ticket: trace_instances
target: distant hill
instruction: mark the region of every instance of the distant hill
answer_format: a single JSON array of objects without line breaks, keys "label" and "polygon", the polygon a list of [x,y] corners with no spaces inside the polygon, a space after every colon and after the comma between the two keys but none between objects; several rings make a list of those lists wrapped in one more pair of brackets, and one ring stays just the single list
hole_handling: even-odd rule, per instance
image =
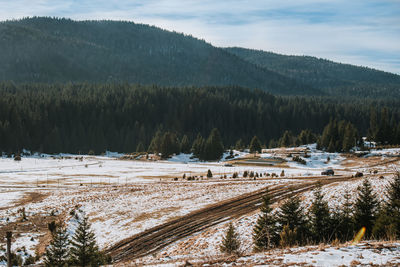
[{"label": "distant hill", "polygon": [[147,85],[172,86],[237,86],[262,89],[271,93],[281,95],[346,96],[369,97],[400,97],[400,76],[367,68],[359,67],[306,56],[286,56],[272,53],[241,48],[217,48],[201,40],[186,35],[168,31],[152,26],[119,21],[75,21],[68,19],[62,19],[42,17],[35,17],[18,20],[0,22],[0,81],[12,81],[16,83],[55,83],[78,82],[101,83],[131,83]]},{"label": "distant hill", "polygon": [[40,17],[11,21],[0,22],[0,81],[57,83],[70,82],[123,82],[145,84],[155,84],[165,86],[226,86],[235,85],[252,88],[260,88],[275,94],[290,95],[321,95],[320,91],[304,85],[275,72],[257,66],[220,48],[216,48],[204,41],[188,36],[146,25],[116,21],[78,21]]},{"label": "distant hill", "polygon": [[234,47],[225,50],[260,67],[272,70],[297,81],[322,90],[326,93],[332,95],[339,95],[366,96],[377,97],[400,96],[400,76],[394,74],[368,68],[346,64],[336,63],[328,60],[307,56],[289,56],[263,51]]}]

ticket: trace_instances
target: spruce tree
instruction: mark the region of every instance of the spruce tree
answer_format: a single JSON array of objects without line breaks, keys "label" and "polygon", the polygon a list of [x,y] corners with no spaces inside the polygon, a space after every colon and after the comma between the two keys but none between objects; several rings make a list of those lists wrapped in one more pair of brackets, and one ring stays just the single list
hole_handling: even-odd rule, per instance
[{"label": "spruce tree", "polygon": [[71,241],[71,247],[70,251],[71,255],[71,261],[72,265],[77,266],[85,267],[86,266],[98,266],[103,263],[103,258],[100,252],[96,243],[95,236],[94,232],[90,228],[91,226],[86,216],[82,216],[84,217],[79,220],[79,223],[75,233]]},{"label": "spruce tree", "polygon": [[160,151],[162,138],[162,134],[160,130],[158,130],[154,136],[148,148],[148,151],[146,152],[153,153],[159,153]]},{"label": "spruce tree", "polygon": [[45,266],[52,266],[63,267],[68,265],[69,257],[69,242],[68,235],[65,228],[58,226],[52,232],[52,240],[49,245],[46,249],[44,260]]},{"label": "spruce tree", "polygon": [[136,148],[136,152],[144,152],[145,151],[144,146],[142,142],[139,142]]},{"label": "spruce tree", "polygon": [[230,223],[224,237],[223,238],[222,244],[220,247],[221,252],[223,252],[229,254],[237,253],[240,247],[240,242],[238,238],[238,234],[236,232],[234,227],[232,223]]},{"label": "spruce tree", "polygon": [[245,146],[242,139],[240,139],[236,141],[235,145],[235,149],[239,151],[242,151],[243,150]]},{"label": "spruce tree", "polygon": [[371,234],[372,228],[374,224],[379,206],[376,194],[373,191],[370,183],[366,177],[361,186],[358,187],[358,196],[355,204],[354,211],[354,219],[355,223],[356,231],[360,230],[362,227],[366,227],[366,235],[368,238]]},{"label": "spruce tree", "polygon": [[289,131],[285,131],[283,135],[279,141],[279,145],[282,147],[288,147],[292,145],[293,143],[293,137],[291,132]]},{"label": "spruce tree", "polygon": [[208,169],[207,174],[207,178],[212,178],[213,176],[213,175],[210,169]]},{"label": "spruce tree", "polygon": [[278,243],[279,237],[277,232],[276,221],[272,213],[271,202],[271,197],[269,193],[268,188],[262,198],[261,213],[258,218],[256,224],[253,229],[253,233],[254,249],[256,251],[260,251],[268,249],[274,247]]},{"label": "spruce tree", "polygon": [[348,151],[356,145],[357,137],[357,131],[354,126],[350,123],[347,123],[346,127],[345,127],[343,139],[342,144],[342,151],[348,152],[346,151]]},{"label": "spruce tree", "polygon": [[392,181],[388,184],[386,191],[387,200],[378,217],[373,229],[373,236],[388,239],[394,238],[396,239],[400,237],[400,171],[396,171]]},{"label": "spruce tree", "polygon": [[160,151],[162,158],[167,158],[170,156],[175,153],[178,154],[180,150],[180,146],[178,140],[175,133],[167,132],[163,135],[160,148]]},{"label": "spruce tree", "polygon": [[219,132],[218,129],[214,128],[211,132],[206,142],[205,143],[203,160],[219,160],[223,154],[224,150],[224,149],[221,137]]},{"label": "spruce tree", "polygon": [[303,209],[300,204],[301,204],[300,198],[298,196],[294,196],[284,202],[284,203],[280,208],[280,210],[277,215],[277,220],[280,226],[279,231],[280,229],[280,233],[286,224],[290,230],[297,232],[297,239],[299,243],[305,242],[309,234],[307,227],[307,221]]},{"label": "spruce tree", "polygon": [[204,139],[201,135],[200,133],[199,133],[193,143],[192,148],[192,152],[197,158],[201,159],[203,155],[204,151],[204,147],[205,143]]},{"label": "spruce tree", "polygon": [[334,214],[333,224],[335,225],[336,235],[336,237],[343,241],[347,241],[354,237],[354,233],[353,210],[353,204],[351,200],[351,196],[350,191],[346,190],[343,195],[344,201],[342,205],[336,209],[336,211]]},{"label": "spruce tree", "polygon": [[260,153],[262,148],[261,146],[261,142],[259,140],[257,136],[254,136],[251,141],[250,144],[250,148],[249,146],[250,153]]},{"label": "spruce tree", "polygon": [[323,200],[323,196],[321,190],[321,185],[314,191],[314,198],[311,206],[310,213],[310,219],[311,229],[313,237],[316,242],[327,241],[331,238],[331,220],[329,207],[328,202]]},{"label": "spruce tree", "polygon": [[188,135],[184,135],[182,138],[180,146],[181,148],[181,152],[186,154],[190,153],[190,149],[191,149],[188,137],[186,136]]}]

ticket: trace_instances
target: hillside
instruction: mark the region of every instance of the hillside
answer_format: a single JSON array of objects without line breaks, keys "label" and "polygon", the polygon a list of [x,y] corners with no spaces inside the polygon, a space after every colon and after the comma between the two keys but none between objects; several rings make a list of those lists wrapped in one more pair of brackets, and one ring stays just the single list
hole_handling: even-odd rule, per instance
[{"label": "hillside", "polygon": [[277,73],[259,67],[225,51],[193,37],[164,30],[146,25],[117,21],[74,21],[67,19],[41,18],[34,17],[21,20],[0,22],[0,62],[0,81],[60,83],[69,82],[122,82],[170,86],[237,85],[245,87],[263,89],[275,94],[308,95],[321,95],[319,91],[300,84]]},{"label": "hillside", "polygon": [[272,70],[290,78],[294,79],[300,83],[308,84],[311,87],[320,89],[326,93],[332,95],[342,95],[379,97],[390,96],[400,96],[400,76],[394,74],[368,68],[345,64],[338,63],[331,61],[308,56],[289,56],[258,50],[245,49],[245,48],[232,47],[225,50],[260,67]]}]

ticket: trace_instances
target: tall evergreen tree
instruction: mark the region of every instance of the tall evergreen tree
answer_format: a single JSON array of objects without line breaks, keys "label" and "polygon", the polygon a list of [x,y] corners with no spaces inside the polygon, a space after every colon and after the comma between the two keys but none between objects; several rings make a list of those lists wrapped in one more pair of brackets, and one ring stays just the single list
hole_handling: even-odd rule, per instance
[{"label": "tall evergreen tree", "polygon": [[342,151],[348,151],[356,145],[357,139],[357,131],[354,126],[350,123],[347,123],[346,127],[345,127],[343,139],[342,144]]},{"label": "tall evergreen tree", "polygon": [[285,131],[283,135],[279,141],[279,145],[282,147],[291,147],[289,146],[293,145],[293,136],[291,132],[289,131]]},{"label": "tall evergreen tree", "polygon": [[170,132],[166,132],[163,136],[160,149],[161,156],[164,158],[168,158],[171,155],[175,153],[178,154],[180,150],[180,146],[177,138],[175,134]]},{"label": "tall evergreen tree", "polygon": [[188,137],[186,136],[188,135],[184,135],[182,138],[180,146],[181,148],[181,152],[186,154],[190,153],[190,149],[191,149]]},{"label": "tall evergreen tree", "polygon": [[314,198],[311,206],[310,213],[310,219],[311,229],[313,237],[316,242],[327,241],[331,238],[332,232],[331,225],[331,219],[329,207],[327,201],[323,200],[323,196],[320,185],[314,192]]},{"label": "tall evergreen tree", "polygon": [[367,136],[370,141],[376,140],[376,137],[378,129],[378,123],[377,114],[375,108],[372,107],[370,111],[370,125],[369,127]]},{"label": "tall evergreen tree", "polygon": [[63,267],[68,265],[69,259],[69,242],[68,235],[65,228],[59,226],[54,229],[52,233],[52,240],[49,245],[46,249],[44,260],[45,266],[52,266]]},{"label": "tall evergreen tree", "polygon": [[205,141],[204,154],[203,160],[216,160],[220,159],[223,154],[224,150],[224,149],[221,137],[219,132],[218,129],[214,128],[211,132],[206,142]]},{"label": "tall evergreen tree", "polygon": [[363,227],[366,227],[366,235],[368,238],[371,234],[372,228],[374,224],[376,217],[378,211],[379,205],[376,194],[373,192],[371,184],[366,177],[361,186],[358,187],[358,195],[357,199],[355,203],[354,212],[354,218],[356,230],[357,231]]},{"label": "tall evergreen tree", "polygon": [[237,253],[239,250],[240,246],[240,242],[238,238],[238,234],[236,232],[234,227],[232,223],[230,223],[224,237],[223,236],[222,244],[220,247],[221,252],[223,252],[229,254]]},{"label": "tall evergreen tree", "polygon": [[158,130],[155,134],[151,141],[151,142],[148,148],[148,152],[151,153],[159,153],[161,148],[162,136],[162,134],[160,130]]},{"label": "tall evergreen tree", "polygon": [[386,189],[387,200],[384,206],[381,211],[373,229],[373,233],[374,237],[378,237],[388,239],[398,239],[400,236],[400,171],[396,171],[392,181],[389,184]]},{"label": "tall evergreen tree", "polygon": [[262,198],[262,205],[260,209],[261,213],[258,218],[256,224],[253,229],[253,233],[254,251],[260,251],[272,248],[272,247],[276,246],[279,240],[279,236],[277,232],[276,220],[272,214],[271,201],[271,197],[267,188],[266,191]]},{"label": "tall evergreen tree", "polygon": [[94,232],[90,228],[91,226],[86,216],[84,216],[79,220],[79,224],[71,241],[71,261],[72,265],[77,266],[85,267],[86,266],[98,266],[103,263],[103,259],[101,254],[96,243],[95,236]]},{"label": "tall evergreen tree", "polygon": [[245,146],[242,139],[240,139],[236,141],[235,145],[235,149],[241,151],[245,148]]},{"label": "tall evergreen tree", "polygon": [[145,151],[144,146],[142,142],[139,142],[136,148],[136,152],[144,152]]},{"label": "tall evergreen tree", "polygon": [[350,191],[346,190],[343,195],[344,201],[342,205],[336,209],[336,212],[334,212],[333,220],[333,224],[335,225],[334,229],[336,233],[336,237],[343,241],[349,240],[354,237],[354,232],[353,209],[353,204],[351,200],[351,196]]},{"label": "tall evergreen tree", "polygon": [[260,153],[262,148],[261,146],[261,142],[259,140],[257,136],[254,136],[251,141],[250,144],[250,148],[249,146],[250,153]]},{"label": "tall evergreen tree", "polygon": [[199,133],[194,141],[191,149],[193,154],[200,159],[203,157],[204,151],[205,142],[203,137],[202,137],[200,133]]},{"label": "tall evergreen tree", "polygon": [[300,244],[306,242],[309,235],[309,231],[307,227],[307,221],[303,209],[300,204],[301,204],[300,198],[297,196],[293,196],[283,203],[283,204],[280,208],[280,210],[277,215],[277,220],[280,226],[279,230],[282,231],[283,227],[287,225],[291,231],[297,231],[297,239]]}]

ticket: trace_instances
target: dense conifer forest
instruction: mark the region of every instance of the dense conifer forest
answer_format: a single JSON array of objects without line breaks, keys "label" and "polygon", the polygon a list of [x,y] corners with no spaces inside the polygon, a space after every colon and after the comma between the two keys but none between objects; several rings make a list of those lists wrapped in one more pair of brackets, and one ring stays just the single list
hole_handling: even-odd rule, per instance
[{"label": "dense conifer forest", "polygon": [[[350,133],[365,136],[369,133],[373,137],[382,136],[381,143],[399,143],[400,123],[400,106],[398,100],[347,99],[320,97],[296,97],[274,96],[262,90],[254,90],[235,87],[171,88],[122,84],[36,84],[18,85],[3,82],[0,86],[0,150],[6,152],[19,152],[24,148],[34,151],[53,153],[65,152],[78,153],[87,153],[91,150],[98,154],[106,150],[124,152],[134,152],[141,146],[140,150],[150,151],[153,137],[167,135],[167,139],[176,141],[187,153],[199,136],[208,142],[222,141],[225,150],[239,143],[247,147],[252,139],[257,136],[263,147],[268,147],[271,140],[280,141],[277,145],[287,145],[315,140],[312,133],[318,137],[329,124],[335,122],[331,130],[325,130],[320,143],[329,145],[331,137],[341,141],[334,150],[342,151],[346,128],[350,127]],[[167,146],[166,151],[179,152],[181,147]],[[210,134],[215,127],[219,130],[212,138]],[[390,132],[390,135],[382,134],[380,128]],[[153,144],[153,149],[161,146]],[[351,131],[354,127],[357,132]]]},{"label": "dense conifer forest", "polygon": [[398,97],[400,92],[400,76],[398,75],[364,67],[338,63],[309,56],[289,56],[268,52],[235,47],[236,48],[226,48],[226,51],[236,55],[245,60],[263,68],[268,69],[295,80],[300,83],[309,85],[310,87],[317,88],[328,95],[335,95],[364,97],[366,96],[378,98],[391,97]]},{"label": "dense conifer forest", "polygon": [[221,49],[212,46],[204,41],[185,35],[146,25],[119,21],[74,21],[67,19],[37,17],[20,20],[0,22],[0,33],[0,81],[57,83],[62,82],[122,82],[137,83],[149,85],[155,84],[163,86],[200,86],[211,85],[220,86],[235,85],[266,90],[272,93],[304,95],[318,95],[322,94],[319,90],[304,85],[272,71],[261,68]]},{"label": "dense conifer forest", "polygon": [[397,98],[400,94],[400,76],[371,69],[336,63],[311,57],[295,57],[239,48],[218,48],[196,38],[146,25],[120,21],[76,21],[58,18],[35,17],[18,20],[0,22],[0,113],[0,151],[11,153],[27,150],[50,153],[66,152],[77,153],[100,153],[106,150],[124,152],[159,152],[165,157],[178,152],[192,152],[201,159],[216,159],[223,151],[234,147],[239,149],[248,148],[251,140],[252,152],[264,147],[289,146],[317,142],[320,148],[330,151],[348,151],[355,145],[363,145],[359,142],[362,135],[382,144],[400,144],[400,106]]},{"label": "dense conifer forest", "polygon": [[122,82],[164,86],[238,86],[263,89],[271,93],[280,95],[349,96],[383,98],[400,96],[400,76],[380,71],[304,56],[286,56],[267,52],[236,48],[226,49],[215,47],[206,42],[187,35],[171,32],[152,26],[121,21],[76,21],[60,18],[35,17],[26,19],[0,22],[0,81],[57,83],[72,82],[90,82],[94,83],[115,82]]}]

